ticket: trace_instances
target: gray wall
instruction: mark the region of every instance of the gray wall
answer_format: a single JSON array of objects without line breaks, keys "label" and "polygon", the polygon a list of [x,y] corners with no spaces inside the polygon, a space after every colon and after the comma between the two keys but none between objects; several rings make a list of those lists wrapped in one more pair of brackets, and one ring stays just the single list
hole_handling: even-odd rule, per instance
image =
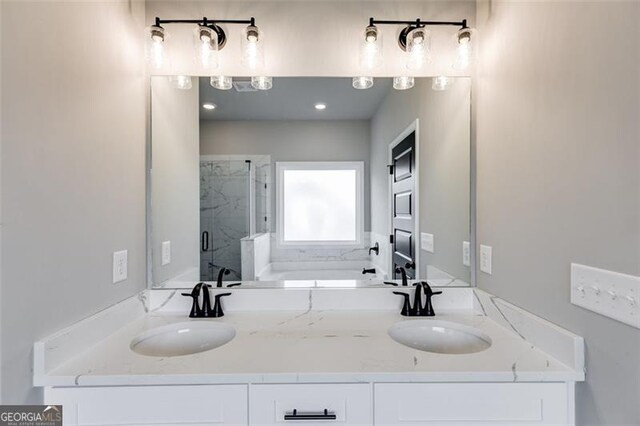
[{"label": "gray wall", "polygon": [[[280,161],[365,161],[365,231],[370,230],[369,172],[370,142],[369,121],[317,121],[201,121],[200,154],[205,155],[250,155],[269,154],[273,163]],[[272,186],[272,218],[275,218],[275,185]],[[274,167],[272,164],[272,180],[275,184]],[[271,229],[275,232],[275,219]]]},{"label": "gray wall", "polygon": [[470,80],[466,78],[458,79],[448,90],[439,92],[431,89],[431,78],[416,79],[416,87],[406,91],[391,90],[381,105],[371,121],[371,176],[372,182],[371,203],[376,207],[372,212],[372,231],[384,235],[389,234],[389,204],[387,163],[389,144],[417,118],[419,123],[420,213],[420,231],[434,234],[435,254],[421,251],[421,276],[426,277],[426,264],[432,265],[466,282],[470,282],[470,269],[462,264],[462,243],[469,240],[470,184]]},{"label": "gray wall", "polygon": [[[34,341],[128,297],[145,288],[145,120],[147,96],[143,46],[144,4],[140,2],[2,2],[1,34],[2,148],[1,168],[2,226],[2,304],[1,308],[2,384],[3,404],[37,403],[41,398],[40,392],[32,387],[32,346]],[[129,259],[128,280],[112,285],[112,252],[128,248]]]},{"label": "gray wall", "polygon": [[640,276],[640,104],[640,2],[480,2],[478,13],[481,52],[476,94],[478,174],[478,242],[493,246],[493,276],[479,273],[479,287],[585,337],[587,353],[587,382],[577,386],[577,423],[581,425],[640,425],[640,331],[570,304],[570,263],[575,262]]},{"label": "gray wall", "polygon": [[[151,84],[152,112],[151,122],[152,152],[151,200],[152,206],[152,241],[153,265],[152,274],[153,284],[157,285],[191,271],[197,276],[200,266],[199,240],[200,230],[199,121],[199,96],[196,86],[189,90],[180,90],[172,87],[167,77],[154,77]],[[167,265],[161,266],[162,256],[161,246],[163,241],[171,241],[171,262]]]}]

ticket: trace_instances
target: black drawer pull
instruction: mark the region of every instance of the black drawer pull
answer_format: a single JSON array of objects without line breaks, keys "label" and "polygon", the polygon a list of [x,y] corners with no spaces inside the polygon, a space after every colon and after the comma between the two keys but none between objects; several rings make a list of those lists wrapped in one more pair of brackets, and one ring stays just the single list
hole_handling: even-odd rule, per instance
[{"label": "black drawer pull", "polygon": [[308,413],[298,413],[298,409],[294,409],[292,413],[288,413],[284,415],[284,420],[336,420],[337,418],[335,413],[331,413],[325,408],[323,412],[317,413],[310,412]]}]

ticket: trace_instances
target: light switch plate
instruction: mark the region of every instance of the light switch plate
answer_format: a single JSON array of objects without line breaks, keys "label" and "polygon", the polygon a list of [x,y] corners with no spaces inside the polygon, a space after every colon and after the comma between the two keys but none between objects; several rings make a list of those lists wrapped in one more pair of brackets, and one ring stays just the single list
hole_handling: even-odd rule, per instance
[{"label": "light switch plate", "polygon": [[123,281],[127,279],[128,267],[128,253],[126,249],[122,251],[118,251],[113,253],[113,284]]},{"label": "light switch plate", "polygon": [[434,253],[434,234],[424,233],[425,232],[421,233],[421,246],[422,250],[432,253]]},{"label": "light switch plate", "polygon": [[481,271],[490,275],[492,274],[492,246],[480,245],[480,269]]},{"label": "light switch plate", "polygon": [[573,263],[571,263],[571,303],[581,307],[640,329],[640,277],[610,271]]},{"label": "light switch plate", "polygon": [[463,265],[466,266],[470,266],[470,255],[471,257],[470,250],[470,242],[466,241],[463,241]]},{"label": "light switch plate", "polygon": [[171,242],[169,241],[165,241],[162,244],[161,263],[162,267],[168,265],[171,261]]}]

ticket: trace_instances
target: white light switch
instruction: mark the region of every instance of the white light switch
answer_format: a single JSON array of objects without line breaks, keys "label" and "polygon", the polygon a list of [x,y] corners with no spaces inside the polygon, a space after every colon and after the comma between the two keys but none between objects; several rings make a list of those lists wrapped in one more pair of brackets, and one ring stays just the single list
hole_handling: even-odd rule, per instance
[{"label": "white light switch", "polygon": [[425,233],[421,233],[421,249],[431,253],[434,253],[434,236],[433,234]]},{"label": "white light switch", "polygon": [[492,246],[480,245],[480,270],[490,275],[492,274]]},{"label": "white light switch", "polygon": [[471,257],[470,250],[470,242],[466,241],[463,241],[463,254],[462,259],[464,267],[465,266],[470,266],[470,255]]},{"label": "white light switch", "polygon": [[163,266],[168,265],[171,261],[171,242],[169,241],[166,241],[162,242],[161,264]]},{"label": "white light switch", "polygon": [[128,254],[127,250],[122,250],[124,251],[113,252],[113,284],[123,281],[127,279],[128,259]]},{"label": "white light switch", "polygon": [[640,277],[610,271],[577,264],[571,264],[571,303],[573,304],[635,327],[640,329]]}]

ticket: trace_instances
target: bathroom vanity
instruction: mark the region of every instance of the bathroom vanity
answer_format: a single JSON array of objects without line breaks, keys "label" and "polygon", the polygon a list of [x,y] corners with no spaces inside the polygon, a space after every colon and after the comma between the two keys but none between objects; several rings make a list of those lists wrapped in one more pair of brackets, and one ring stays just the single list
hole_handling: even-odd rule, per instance
[{"label": "bathroom vanity", "polygon": [[211,293],[232,292],[223,302],[226,314],[220,318],[188,319],[190,301],[175,290],[152,290],[117,305],[35,344],[34,384],[45,388],[45,404],[64,404],[65,425],[119,424],[222,424],[233,425],[314,424],[387,425],[420,424],[494,424],[553,425],[574,423],[574,383],[584,379],[583,339],[477,289],[448,288],[434,300],[435,318],[411,318],[400,316],[401,298],[391,292],[399,288],[364,286],[351,289],[311,288],[273,288],[213,289]]}]

